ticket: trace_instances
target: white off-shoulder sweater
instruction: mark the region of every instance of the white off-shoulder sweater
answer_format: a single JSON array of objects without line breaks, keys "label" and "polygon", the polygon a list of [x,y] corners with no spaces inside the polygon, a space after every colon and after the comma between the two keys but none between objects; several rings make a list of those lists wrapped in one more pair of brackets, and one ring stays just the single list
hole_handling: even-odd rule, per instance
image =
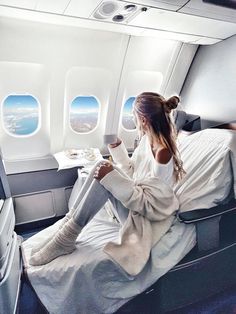
[{"label": "white off-shoulder sweater", "polygon": [[106,175],[100,182],[117,199],[130,211],[127,219],[121,230],[120,237],[116,243],[110,242],[104,247],[104,251],[128,273],[131,275],[137,275],[143,268],[148,260],[153,245],[157,243],[170,227],[174,219],[174,214],[180,205],[172,189],[173,167],[173,160],[171,159],[168,164],[164,165],[158,164],[152,153],[148,138],[145,134],[141,140],[132,157],[130,159],[123,143],[115,148],[109,150],[115,163],[126,173],[123,175],[115,169]]}]

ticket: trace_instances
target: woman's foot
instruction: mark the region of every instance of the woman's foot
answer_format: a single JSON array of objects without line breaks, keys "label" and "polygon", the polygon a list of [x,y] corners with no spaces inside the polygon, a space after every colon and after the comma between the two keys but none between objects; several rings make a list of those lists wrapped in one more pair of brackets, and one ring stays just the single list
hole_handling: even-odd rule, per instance
[{"label": "woman's foot", "polygon": [[60,220],[60,223],[58,228],[51,236],[50,234],[50,238],[46,237],[46,239],[44,239],[38,244],[32,248],[31,252],[31,256],[38,252],[43,248],[44,248],[47,243],[49,243],[49,242],[64,225],[72,216],[72,214],[73,213],[69,212]]},{"label": "woman's foot", "polygon": [[38,252],[31,256],[29,263],[33,266],[37,266],[46,264],[50,262],[56,258],[60,256],[65,255],[72,253],[75,249],[75,245],[72,245],[68,247],[63,247],[65,246],[61,245],[52,239],[48,243],[48,245],[43,248]]},{"label": "woman's foot", "polygon": [[75,243],[78,236],[82,229],[72,218],[65,223],[65,224],[57,233],[42,249],[31,256],[29,263],[34,266],[37,266],[46,264],[58,257],[62,255],[69,254],[75,250]]}]

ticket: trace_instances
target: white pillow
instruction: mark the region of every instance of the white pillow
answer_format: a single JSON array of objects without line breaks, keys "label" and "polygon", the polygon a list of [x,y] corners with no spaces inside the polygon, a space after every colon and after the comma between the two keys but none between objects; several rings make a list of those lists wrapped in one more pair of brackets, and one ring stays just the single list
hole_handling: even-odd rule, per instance
[{"label": "white pillow", "polygon": [[[186,173],[186,174],[182,180],[173,187],[180,202],[180,211],[186,211],[196,209],[213,207],[217,205],[227,198],[232,190],[233,183],[236,183],[236,176],[233,172],[233,170],[236,172],[236,151],[235,147],[236,139],[236,132],[227,130],[217,129],[207,129],[181,139],[180,142],[179,149]],[[234,163],[234,169],[231,164]]]}]

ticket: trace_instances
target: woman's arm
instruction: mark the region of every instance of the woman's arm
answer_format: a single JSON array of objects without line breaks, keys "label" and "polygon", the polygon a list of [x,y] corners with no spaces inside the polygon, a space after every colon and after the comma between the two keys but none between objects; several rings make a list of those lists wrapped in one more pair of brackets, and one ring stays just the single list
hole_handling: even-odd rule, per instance
[{"label": "woman's arm", "polygon": [[165,219],[172,215],[178,208],[179,204],[177,199],[172,189],[167,185],[159,179],[155,177],[150,177],[146,179],[142,180],[142,182],[136,182],[132,179],[126,178],[120,174],[117,170],[113,170],[105,175],[100,181],[100,182],[106,189],[112,193],[114,197],[121,201],[122,204],[127,208],[145,217],[151,221],[160,221]]},{"label": "woman's arm", "polygon": [[114,162],[119,165],[122,170],[130,177],[132,177],[133,176],[134,166],[133,160],[128,155],[127,149],[122,141],[118,139],[118,142],[113,144],[109,144],[108,148]]}]

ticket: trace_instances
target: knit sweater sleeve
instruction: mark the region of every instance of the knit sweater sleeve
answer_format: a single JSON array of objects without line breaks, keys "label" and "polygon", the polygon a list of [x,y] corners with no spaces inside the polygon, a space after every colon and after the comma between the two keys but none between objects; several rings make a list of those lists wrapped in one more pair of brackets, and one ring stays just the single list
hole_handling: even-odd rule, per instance
[{"label": "knit sweater sleeve", "polygon": [[146,178],[139,182],[123,176],[117,170],[113,170],[104,177],[100,182],[107,190],[127,208],[134,212],[138,213],[145,217],[151,221],[162,221],[170,216],[178,209],[179,205],[178,201],[172,189],[166,184],[156,177],[152,177]]},{"label": "knit sweater sleeve", "polygon": [[121,144],[114,148],[110,148],[109,146],[109,151],[111,155],[114,162],[130,177],[132,177],[134,170],[134,165],[133,158],[129,158],[127,150],[123,142],[121,142]]}]

